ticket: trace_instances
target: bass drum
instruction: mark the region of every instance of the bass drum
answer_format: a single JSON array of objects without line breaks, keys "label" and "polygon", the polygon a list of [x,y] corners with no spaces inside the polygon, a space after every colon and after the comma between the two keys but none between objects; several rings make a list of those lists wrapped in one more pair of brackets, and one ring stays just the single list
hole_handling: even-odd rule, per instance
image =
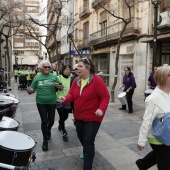
[{"label": "bass drum", "polygon": [[0,134],[0,151],[1,155],[0,158],[0,162],[6,164],[17,166],[28,166],[31,157],[35,146],[35,141],[29,136],[25,134],[19,132],[13,131],[1,131]]},{"label": "bass drum", "polygon": [[15,98],[10,96],[0,95],[0,100],[7,99],[13,100],[14,102],[14,104],[18,105],[19,104],[19,100],[18,100]]},{"label": "bass drum", "polygon": [[15,120],[11,118],[4,116],[3,116],[1,121],[0,122],[0,131],[9,130],[13,131],[17,131],[19,126],[19,123]]},{"label": "bass drum", "polygon": [[[19,102],[17,99],[9,96],[6,96],[0,95],[0,101],[7,100],[12,100],[13,102],[13,104],[11,106],[14,104],[18,106]],[[16,112],[17,106],[16,109],[13,109],[7,112],[6,115],[6,116],[11,117],[13,118],[15,115]],[[3,105],[2,108],[0,104],[0,109],[1,111],[3,107],[4,109]]]},{"label": "bass drum", "polygon": [[14,101],[13,100],[0,98],[0,109],[1,111],[5,109],[10,108],[9,110],[4,113],[5,116],[10,117],[14,117],[14,112],[11,108],[11,107],[14,103]]}]

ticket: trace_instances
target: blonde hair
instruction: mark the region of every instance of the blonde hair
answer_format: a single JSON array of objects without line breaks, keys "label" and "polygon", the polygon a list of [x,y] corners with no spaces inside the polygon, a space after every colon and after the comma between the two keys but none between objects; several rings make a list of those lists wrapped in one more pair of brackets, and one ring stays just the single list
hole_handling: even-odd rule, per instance
[{"label": "blonde hair", "polygon": [[169,76],[170,74],[170,66],[168,65],[163,65],[165,66],[158,67],[154,75],[155,82],[156,82],[158,86],[164,86],[166,82],[167,76]]}]

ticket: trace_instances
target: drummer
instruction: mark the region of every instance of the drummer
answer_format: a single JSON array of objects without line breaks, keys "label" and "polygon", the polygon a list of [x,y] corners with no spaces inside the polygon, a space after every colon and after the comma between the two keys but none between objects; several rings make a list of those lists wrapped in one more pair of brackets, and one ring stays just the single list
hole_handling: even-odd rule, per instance
[{"label": "drummer", "polygon": [[[126,96],[128,107],[128,111],[129,109],[128,113],[133,113],[133,106],[132,97],[134,93],[134,88],[135,90],[136,86],[135,78],[132,72],[131,73],[131,69],[130,67],[126,67],[125,69],[125,73],[123,77],[122,86],[121,84],[120,88],[124,87],[124,90],[122,91],[126,92]],[[121,109],[120,107],[119,110],[126,110],[126,105],[122,105]]]},{"label": "drummer", "polygon": [[155,71],[156,71],[158,66],[154,66],[154,70],[151,72],[147,82],[147,86],[148,85],[150,89],[154,90],[157,85],[154,79],[154,77]]}]

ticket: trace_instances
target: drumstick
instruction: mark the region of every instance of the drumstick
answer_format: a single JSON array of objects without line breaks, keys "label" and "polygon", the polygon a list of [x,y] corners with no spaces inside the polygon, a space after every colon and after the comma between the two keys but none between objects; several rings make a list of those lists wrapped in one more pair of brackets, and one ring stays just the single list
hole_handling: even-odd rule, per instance
[{"label": "drumstick", "polygon": [[120,89],[119,88],[117,89],[112,90],[112,91],[116,91]]},{"label": "drumstick", "polygon": [[18,167],[19,166],[14,166],[2,163],[0,163],[0,167],[7,168],[5,169],[18,170],[28,170],[28,167],[24,166]]}]

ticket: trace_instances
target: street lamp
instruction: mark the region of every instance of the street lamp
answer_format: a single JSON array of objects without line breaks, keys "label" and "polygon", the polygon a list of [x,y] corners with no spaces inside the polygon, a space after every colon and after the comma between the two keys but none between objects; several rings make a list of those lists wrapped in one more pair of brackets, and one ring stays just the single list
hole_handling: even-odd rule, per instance
[{"label": "street lamp", "polygon": [[151,0],[151,1],[154,6],[154,37],[153,44],[154,42],[153,47],[153,62],[152,69],[154,69],[155,64],[156,66],[156,61],[157,47],[157,32],[158,18],[158,7],[161,3],[161,0]]}]

